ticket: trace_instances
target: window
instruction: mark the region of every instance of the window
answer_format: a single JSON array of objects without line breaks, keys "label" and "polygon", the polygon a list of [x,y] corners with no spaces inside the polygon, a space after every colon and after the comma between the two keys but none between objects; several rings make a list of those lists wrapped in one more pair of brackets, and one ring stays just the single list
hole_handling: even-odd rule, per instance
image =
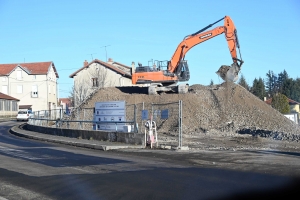
[{"label": "window", "polygon": [[16,101],[12,101],[12,111],[17,111],[18,109],[17,110],[18,105],[17,107],[17,102]]},{"label": "window", "polygon": [[21,85],[17,85],[17,93],[21,94],[22,92],[23,94],[23,86]]},{"label": "window", "polygon": [[98,78],[92,78],[92,87],[98,87],[99,86],[98,82]]},{"label": "window", "polygon": [[3,101],[4,100],[0,99],[0,111],[3,111]]},{"label": "window", "polygon": [[17,73],[17,80],[22,80],[22,71],[18,70]]},{"label": "window", "polygon": [[36,80],[36,75],[33,75],[32,78],[34,80]]},{"label": "window", "polygon": [[2,77],[2,82],[3,82],[7,81],[7,77]]},{"label": "window", "polygon": [[10,106],[11,108],[10,103],[12,103],[8,100],[4,100],[4,109],[5,111],[9,111],[11,110]]},{"label": "window", "polygon": [[33,98],[37,98],[38,96],[38,89],[37,85],[32,85],[31,97]]},{"label": "window", "polygon": [[7,94],[8,94],[8,89],[7,85],[3,85],[2,88],[2,93]]}]

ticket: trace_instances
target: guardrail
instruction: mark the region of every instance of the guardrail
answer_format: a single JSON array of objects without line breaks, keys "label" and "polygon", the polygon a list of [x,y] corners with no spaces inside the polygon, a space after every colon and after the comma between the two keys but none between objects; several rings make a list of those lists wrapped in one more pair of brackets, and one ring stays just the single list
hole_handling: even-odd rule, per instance
[{"label": "guardrail", "polygon": [[[32,125],[43,126],[50,127],[63,128],[72,129],[76,128],[82,130],[100,130],[98,125],[113,124],[115,125],[115,131],[126,132],[131,132],[138,133],[138,127],[135,121],[106,121],[104,122],[98,121],[70,120],[50,119],[46,118],[44,119],[42,118],[29,118],[28,123]],[[126,129],[129,131],[122,130],[118,130],[118,125],[120,125],[120,124],[124,126],[128,126],[131,127]],[[92,124],[90,129],[87,129],[87,124]],[[77,124],[77,128],[74,124],[74,123]],[[73,125],[74,126],[70,126],[72,123]],[[48,123],[51,122],[53,123]]]}]

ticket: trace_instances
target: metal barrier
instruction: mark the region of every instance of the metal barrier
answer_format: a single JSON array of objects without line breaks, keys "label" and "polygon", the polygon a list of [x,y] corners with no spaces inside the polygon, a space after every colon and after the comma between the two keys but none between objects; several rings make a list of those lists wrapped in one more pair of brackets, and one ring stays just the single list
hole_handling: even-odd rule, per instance
[{"label": "metal barrier", "polygon": [[[118,124],[121,123],[131,127],[129,132],[144,133],[146,129],[145,124],[151,117],[156,124],[158,135],[157,144],[182,148],[184,145],[182,137],[183,136],[182,129],[182,102],[181,100],[177,102],[173,102],[157,104],[142,103],[126,105],[126,121],[94,121],[94,108],[79,108],[71,110],[62,109],[38,111],[34,111],[34,117],[29,119],[29,124],[40,126],[71,129],[88,130],[98,130],[98,125],[110,123],[115,124],[116,129],[113,131],[125,131],[123,130],[118,130]],[[146,110],[148,114],[146,117],[142,115]]]}]

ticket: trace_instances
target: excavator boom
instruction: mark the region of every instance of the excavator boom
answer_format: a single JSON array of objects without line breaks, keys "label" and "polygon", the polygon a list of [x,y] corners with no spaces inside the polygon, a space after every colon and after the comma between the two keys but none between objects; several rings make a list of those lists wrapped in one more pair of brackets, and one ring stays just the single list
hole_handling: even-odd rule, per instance
[{"label": "excavator boom", "polygon": [[[232,75],[227,75],[227,79],[238,79],[232,74],[238,74],[237,69],[239,69],[243,63],[242,59],[237,59],[237,49],[239,49],[239,44],[238,40],[237,31],[235,27],[233,22],[229,16],[225,16],[225,17],[193,34],[185,37],[183,41],[179,44],[172,57],[169,63],[168,68],[169,72],[174,72],[182,59],[183,59],[188,51],[195,46],[212,38],[219,35],[224,33],[227,41],[229,50],[234,64],[235,62],[236,69],[229,72]],[[224,19],[224,26],[220,26],[208,31],[204,31],[209,28],[209,27]],[[225,77],[223,73],[221,77]]]}]

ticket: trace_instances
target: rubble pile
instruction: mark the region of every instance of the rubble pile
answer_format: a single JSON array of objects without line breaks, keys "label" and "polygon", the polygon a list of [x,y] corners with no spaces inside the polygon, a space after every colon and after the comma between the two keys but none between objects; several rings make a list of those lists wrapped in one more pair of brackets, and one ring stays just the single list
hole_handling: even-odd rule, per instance
[{"label": "rubble pile", "polygon": [[[183,104],[183,109],[182,113],[183,119],[183,134],[199,134],[203,133],[218,134],[230,133],[231,134],[250,134],[263,137],[271,137],[275,139],[297,141],[300,139],[300,127],[267,104],[239,85],[231,82],[225,82],[219,85],[205,86],[198,84],[190,86],[188,94],[163,93],[156,95],[147,95],[147,88],[134,87],[106,88],[101,89],[92,96],[83,106],[87,108],[94,107],[96,101],[109,101],[126,100],[126,104],[153,103],[164,103],[182,100]],[[167,126],[176,126],[170,124]]]}]

